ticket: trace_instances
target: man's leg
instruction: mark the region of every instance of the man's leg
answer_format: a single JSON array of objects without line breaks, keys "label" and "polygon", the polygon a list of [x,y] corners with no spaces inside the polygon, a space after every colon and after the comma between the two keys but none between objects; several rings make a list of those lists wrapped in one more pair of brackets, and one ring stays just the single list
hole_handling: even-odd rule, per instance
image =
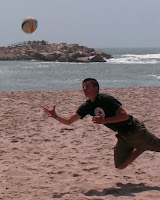
[{"label": "man's leg", "polygon": [[118,134],[116,136],[118,140],[118,141],[115,147],[114,151],[115,167],[119,169],[123,169],[125,168],[140,155],[145,151],[148,150],[153,151],[160,152],[160,138],[157,137],[149,131],[147,129],[144,124],[138,121],[136,121],[136,123],[133,128],[132,131],[130,131],[126,137]]},{"label": "man's leg", "polygon": [[[160,138],[158,138],[153,134],[149,131],[147,129],[144,124],[136,119],[134,122],[134,126],[129,133],[127,137],[126,139],[125,137],[125,142],[127,143],[123,148],[123,142],[122,144],[121,138],[117,137],[118,138],[118,142],[117,143],[119,147],[121,153],[124,154],[122,153],[126,154],[126,152],[124,151],[127,145],[133,147],[134,152],[133,150],[131,153],[129,148],[129,151],[130,155],[124,160],[122,159],[120,160],[124,162],[119,163],[117,167],[116,168],[120,169],[124,169],[125,168],[140,155],[145,151],[147,150],[160,152]],[[119,153],[115,152],[117,155],[118,157],[119,155]],[[121,155],[120,153],[120,158],[123,158]],[[126,151],[128,151],[127,148]],[[122,148],[122,152],[121,150]]]},{"label": "man's leg", "polygon": [[115,167],[119,169],[120,169],[121,165],[123,168],[123,164],[131,157],[132,157],[132,154],[134,150],[134,148],[127,143],[125,142],[125,138],[117,134],[116,136],[118,140],[117,143],[114,148],[114,157]]},{"label": "man's leg", "polygon": [[136,149],[136,150],[133,151],[131,156],[119,167],[117,168],[120,169],[124,169],[125,168],[133,161],[140,155],[145,151],[141,150]]},{"label": "man's leg", "polygon": [[130,130],[127,138],[127,142],[131,144],[135,149],[148,150],[153,151],[160,152],[160,138],[159,138],[148,130],[143,122],[138,121],[140,120],[135,119],[134,121],[134,125],[132,129]]}]

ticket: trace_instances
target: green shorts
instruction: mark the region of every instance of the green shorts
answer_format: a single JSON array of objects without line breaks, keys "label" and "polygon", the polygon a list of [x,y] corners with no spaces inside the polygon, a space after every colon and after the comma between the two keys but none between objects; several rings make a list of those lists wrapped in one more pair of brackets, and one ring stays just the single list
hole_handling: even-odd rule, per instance
[{"label": "green shorts", "polygon": [[116,136],[118,140],[116,145],[114,148],[114,155],[115,167],[117,168],[121,166],[131,155],[134,149],[137,149],[145,151],[148,150],[160,152],[160,139],[158,138],[153,134],[148,131],[143,122],[141,122],[138,120],[134,118],[133,124],[131,128],[127,134],[125,133],[120,133],[116,134]]}]

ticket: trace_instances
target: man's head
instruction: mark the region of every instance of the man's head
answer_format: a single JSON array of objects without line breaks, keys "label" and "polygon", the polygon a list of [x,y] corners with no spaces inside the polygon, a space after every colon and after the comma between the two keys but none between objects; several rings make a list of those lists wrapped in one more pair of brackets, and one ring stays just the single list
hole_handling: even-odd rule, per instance
[{"label": "man's head", "polygon": [[93,98],[95,98],[99,92],[99,84],[97,80],[92,78],[87,78],[82,81],[82,85],[83,91],[86,97]]}]

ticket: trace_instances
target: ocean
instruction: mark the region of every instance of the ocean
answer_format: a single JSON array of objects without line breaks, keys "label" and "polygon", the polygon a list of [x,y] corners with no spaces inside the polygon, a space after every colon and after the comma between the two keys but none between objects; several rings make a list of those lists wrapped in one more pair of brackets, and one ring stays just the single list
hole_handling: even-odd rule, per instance
[{"label": "ocean", "polygon": [[29,61],[0,61],[0,91],[21,91],[60,90],[64,90],[81,89],[81,81],[85,78],[91,77],[96,78],[99,82],[101,88],[112,88],[135,87],[160,87],[160,48],[107,48],[103,49],[96,49],[112,55],[113,58],[109,60],[105,63],[70,63]]}]

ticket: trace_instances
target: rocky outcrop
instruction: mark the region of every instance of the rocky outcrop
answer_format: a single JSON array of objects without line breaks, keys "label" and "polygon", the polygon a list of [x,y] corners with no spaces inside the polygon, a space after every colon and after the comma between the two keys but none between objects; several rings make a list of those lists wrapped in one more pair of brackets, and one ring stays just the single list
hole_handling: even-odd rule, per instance
[{"label": "rocky outcrop", "polygon": [[81,46],[77,44],[71,44],[62,43],[58,44],[52,44],[36,45],[12,46],[4,47],[0,47],[0,60],[28,60],[47,61],[68,62],[105,62],[112,57],[110,54],[107,54],[101,51],[96,51],[95,49],[86,47],[87,46]]}]

